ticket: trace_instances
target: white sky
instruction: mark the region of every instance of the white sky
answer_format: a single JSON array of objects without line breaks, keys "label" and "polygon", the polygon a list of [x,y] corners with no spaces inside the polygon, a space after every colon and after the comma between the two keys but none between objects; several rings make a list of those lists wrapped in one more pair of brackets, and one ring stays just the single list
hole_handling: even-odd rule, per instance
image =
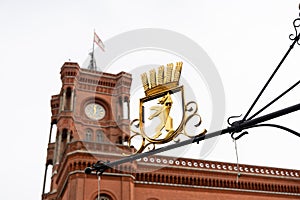
[{"label": "white sky", "polygon": [[[226,117],[245,113],[265,82],[277,65],[292,42],[287,37],[294,32],[292,22],[298,15],[298,0],[233,1],[211,0],[178,1],[97,1],[34,1],[16,1],[0,0],[0,63],[1,69],[0,88],[2,95],[0,107],[2,132],[0,149],[1,155],[0,186],[1,190],[0,199],[40,199],[41,194],[50,124],[50,96],[59,93],[61,85],[59,72],[63,63],[69,59],[80,64],[84,62],[92,45],[92,35],[94,27],[103,42],[123,32],[141,28],[163,28],[181,33],[197,43],[205,50],[213,61],[222,79],[226,97]],[[240,163],[298,169],[300,169],[299,150],[300,138],[285,132],[271,128],[258,128],[249,130],[250,134],[238,141],[239,158]],[[256,110],[267,103],[299,79],[300,46],[295,47],[258,104]],[[230,162],[235,162],[234,144],[228,135],[221,137],[217,145],[206,159]],[[299,102],[299,87],[267,111],[273,111]],[[273,121],[299,131],[300,112]],[[224,122],[224,128],[228,125]]]}]

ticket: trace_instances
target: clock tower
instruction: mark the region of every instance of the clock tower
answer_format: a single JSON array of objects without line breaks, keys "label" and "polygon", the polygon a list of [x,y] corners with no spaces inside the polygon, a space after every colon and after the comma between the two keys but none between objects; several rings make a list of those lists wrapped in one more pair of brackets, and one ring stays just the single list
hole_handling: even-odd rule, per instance
[{"label": "clock tower", "polygon": [[[48,148],[42,199],[46,200],[57,199],[70,199],[74,200],[88,199],[92,199],[96,197],[97,183],[94,175],[84,175],[83,171],[86,167],[90,166],[98,160],[110,160],[119,159],[122,153],[130,151],[126,144],[129,137],[129,106],[131,79],[131,74],[121,72],[117,74],[113,74],[80,68],[77,63],[69,62],[65,62],[60,71],[61,76],[62,86],[59,94],[51,96],[51,111],[52,113]],[[46,179],[47,169],[52,164],[52,174],[51,179]],[[101,199],[109,199],[109,191],[104,192]],[[45,185],[50,182],[50,191],[45,194]],[[131,181],[129,177],[123,179],[130,185]],[[54,138],[50,138],[55,136],[55,142],[50,143]],[[111,177],[112,181],[116,177]]]}]

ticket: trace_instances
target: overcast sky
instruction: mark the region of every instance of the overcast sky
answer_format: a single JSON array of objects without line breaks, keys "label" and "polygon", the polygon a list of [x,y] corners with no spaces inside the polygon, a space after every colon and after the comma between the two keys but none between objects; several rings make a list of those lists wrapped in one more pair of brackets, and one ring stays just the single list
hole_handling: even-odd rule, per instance
[{"label": "overcast sky", "polygon": [[[61,85],[59,72],[62,65],[69,59],[82,65],[92,47],[93,30],[94,28],[104,43],[114,37],[127,31],[144,28],[166,29],[182,34],[202,47],[213,62],[222,80],[226,101],[225,119],[232,115],[244,114],[291,44],[288,36],[295,33],[291,22],[299,15],[297,0],[263,0],[245,1],[235,0],[225,1],[221,0],[167,1],[56,1],[16,1],[0,0],[0,7],[0,64],[1,68],[0,89],[2,93],[0,106],[2,131],[0,148],[1,156],[0,184],[1,190],[0,199],[39,199],[41,194],[50,124],[50,96],[59,93]],[[299,150],[300,138],[283,131],[270,128],[249,129],[249,134],[238,141],[239,163],[296,169],[300,169]],[[300,55],[300,46],[295,47],[254,110],[257,110],[267,103],[299,79]],[[209,155],[197,158],[220,161],[236,162],[234,144],[228,135],[221,137]],[[266,111],[274,111],[299,102],[300,89],[299,87]],[[300,111],[273,121],[300,132],[299,122]],[[125,64],[133,65],[128,58]],[[227,126],[224,120],[223,128]],[[153,59],[153,63],[159,62]]]}]

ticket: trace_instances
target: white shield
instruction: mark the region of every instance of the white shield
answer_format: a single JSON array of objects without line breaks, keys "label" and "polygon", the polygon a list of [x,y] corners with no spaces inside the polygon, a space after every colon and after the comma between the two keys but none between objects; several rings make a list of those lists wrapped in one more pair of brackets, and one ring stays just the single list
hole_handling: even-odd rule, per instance
[{"label": "white shield", "polygon": [[162,144],[170,141],[176,137],[182,130],[184,119],[184,109],[185,105],[184,100],[184,93],[183,86],[181,86],[165,91],[140,99],[140,130],[143,137],[147,140],[152,143],[157,143]]}]

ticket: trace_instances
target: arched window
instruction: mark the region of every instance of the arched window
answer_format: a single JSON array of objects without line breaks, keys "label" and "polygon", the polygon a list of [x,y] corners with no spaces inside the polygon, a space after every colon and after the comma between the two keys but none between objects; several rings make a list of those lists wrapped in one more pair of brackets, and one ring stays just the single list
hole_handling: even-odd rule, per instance
[{"label": "arched window", "polygon": [[53,165],[47,165],[47,171],[46,176],[44,182],[45,180],[45,190],[44,192],[46,193],[51,192],[51,181]]},{"label": "arched window", "polygon": [[124,140],[123,145],[126,145],[127,147],[128,143],[129,137],[127,136],[126,135]]},{"label": "arched window", "polygon": [[71,110],[71,100],[72,90],[69,86],[66,90],[66,98],[64,108],[64,110]]},{"label": "arched window", "polygon": [[85,141],[92,141],[92,130],[91,129],[87,129],[85,135]]},{"label": "arched window", "polygon": [[96,200],[111,200],[113,199],[109,196],[105,194],[100,194],[100,197],[97,196],[95,199]]},{"label": "arched window", "polygon": [[61,152],[60,153],[61,155],[64,151],[66,147],[68,132],[68,130],[67,129],[63,129],[61,134],[62,134],[61,140],[61,144],[59,145],[61,145],[60,150]]},{"label": "arched window", "polygon": [[57,126],[54,122],[51,127],[51,134],[50,143],[55,143],[56,142],[55,139],[55,135],[57,132]]},{"label": "arched window", "polygon": [[129,119],[129,101],[128,97],[126,97],[124,98],[123,107],[123,119]]},{"label": "arched window", "polygon": [[62,141],[66,140],[68,133],[68,129],[63,129],[62,134]]},{"label": "arched window", "polygon": [[96,133],[96,141],[100,143],[105,141],[104,138],[105,138],[104,134],[102,130],[97,130]]},{"label": "arched window", "polygon": [[117,143],[119,144],[123,144],[122,136],[119,136],[118,139]]}]

